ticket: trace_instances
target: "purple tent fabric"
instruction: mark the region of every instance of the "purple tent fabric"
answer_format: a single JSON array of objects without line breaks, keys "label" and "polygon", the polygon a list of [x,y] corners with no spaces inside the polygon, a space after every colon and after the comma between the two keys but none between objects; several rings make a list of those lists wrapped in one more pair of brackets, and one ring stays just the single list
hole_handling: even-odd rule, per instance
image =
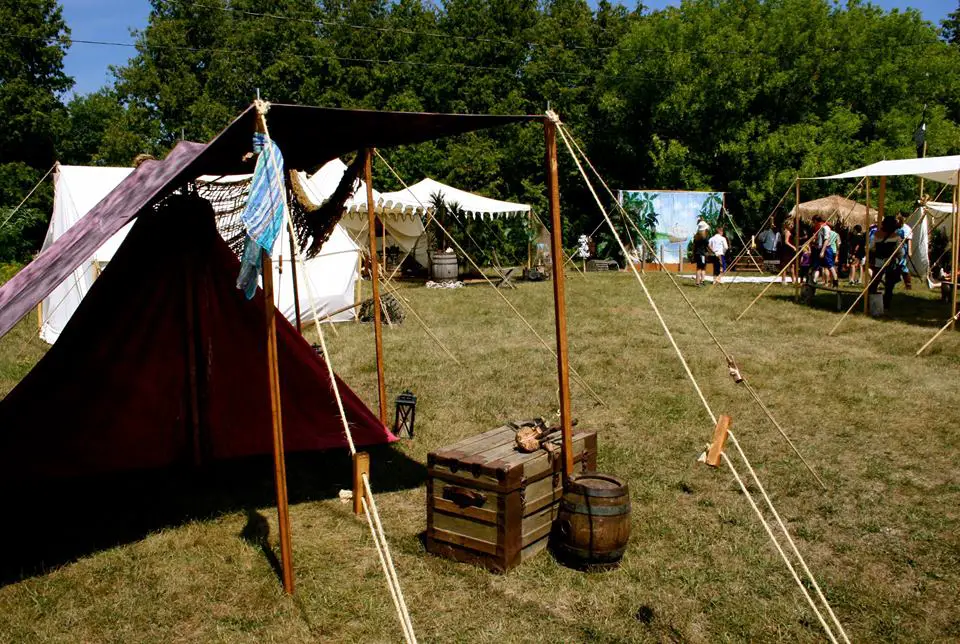
[{"label": "purple tent fabric", "polygon": [[125,179],[86,215],[28,265],[0,288],[0,336],[4,335],[24,316],[48,295],[84,261],[93,255],[98,248],[143,210],[167,194],[168,187],[176,185],[184,179],[185,172],[208,146],[190,142],[180,142],[164,161],[146,161]]},{"label": "purple tent fabric", "polygon": [[[205,174],[216,175],[252,173],[253,163],[244,157],[251,150],[256,111],[252,105],[207,145],[181,141],[163,161],[146,161],[64,235],[0,288],[0,336],[4,335],[105,242],[146,208],[156,203],[184,182]],[[289,168],[306,169],[316,167],[342,154],[365,147],[386,147],[410,144],[512,123],[542,121],[542,116],[507,116],[385,112],[309,107],[277,104],[271,106],[267,119],[271,136],[283,152]]]}]

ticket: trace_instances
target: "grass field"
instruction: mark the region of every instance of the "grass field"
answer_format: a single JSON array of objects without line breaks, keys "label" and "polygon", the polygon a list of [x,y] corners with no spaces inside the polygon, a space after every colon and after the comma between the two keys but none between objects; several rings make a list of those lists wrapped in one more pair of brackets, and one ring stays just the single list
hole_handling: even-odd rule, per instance
[{"label": "grass field", "polygon": [[[571,363],[607,403],[601,407],[574,384],[573,408],[580,427],[599,431],[599,469],[628,479],[633,499],[632,540],[620,570],[589,575],[560,567],[546,552],[502,577],[425,554],[419,536],[425,528],[423,467],[429,451],[513,419],[553,415],[557,407],[555,361],[485,285],[444,292],[406,285],[401,291],[464,365],[453,365],[411,318],[384,333],[389,399],[408,387],[418,395],[416,439],[374,454],[373,485],[420,641],[495,642],[817,641],[823,632],[730,474],[695,462],[713,429],[631,274],[568,275]],[[960,334],[949,332],[922,359],[912,356],[946,316],[929,292],[898,293],[891,319],[849,318],[834,338],[825,335],[838,317],[827,294],[812,309],[793,304],[790,289],[776,287],[740,322],[732,321],[761,287],[685,288],[829,489],[822,491],[747,395],[727,374],[726,364],[663,275],[652,274],[648,282],[715,411],[733,416],[735,431],[853,641],[957,641],[960,637],[960,476],[956,461],[960,451]],[[292,458],[290,489],[297,595],[284,597],[274,571],[274,551],[263,541],[276,539],[269,459],[201,480],[203,488],[171,483],[117,509],[108,498],[89,499],[90,511],[122,521],[134,514],[136,527],[109,532],[87,545],[78,541],[63,565],[0,585],[0,641],[128,642],[211,641],[400,641],[400,632],[367,528],[335,494],[350,485],[347,457],[341,453]],[[374,351],[371,325],[341,325],[326,337],[337,372],[375,409]],[[31,318],[0,341],[0,396],[8,392],[43,352]],[[504,292],[549,342],[553,341],[552,290],[548,282]],[[29,541],[31,526],[11,512],[3,528]],[[94,527],[70,517],[63,539]],[[1,557],[15,562],[20,553],[6,549]],[[181,504],[157,497],[181,495]]]}]

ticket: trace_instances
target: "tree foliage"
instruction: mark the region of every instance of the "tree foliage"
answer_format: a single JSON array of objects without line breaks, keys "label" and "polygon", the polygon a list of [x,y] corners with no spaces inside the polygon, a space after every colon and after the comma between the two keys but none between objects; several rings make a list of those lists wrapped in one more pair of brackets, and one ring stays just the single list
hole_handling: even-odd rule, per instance
[{"label": "tree foliage", "polygon": [[[0,141],[0,162],[12,158],[40,171],[54,156],[73,163],[128,164],[138,152],[163,154],[181,138],[208,141],[259,93],[266,100],[337,107],[475,113],[542,113],[548,106],[558,112],[613,188],[724,190],[728,207],[746,233],[760,224],[797,176],[822,175],[880,160],[915,155],[914,133],[925,115],[929,155],[960,153],[960,7],[939,26],[926,22],[916,10],[886,12],[862,0],[685,0],[680,6],[651,12],[602,0],[444,0],[152,0],[148,25],[136,35],[136,55],[114,71],[114,85],[62,105],[58,98],[69,85],[60,65],[66,31],[54,0],[33,0],[0,11],[3,32],[16,23],[24,51],[0,53],[0,101],[9,100],[8,77],[29,86],[17,117],[26,125]],[[543,134],[532,126],[511,126],[383,152],[402,177],[413,182],[425,175],[497,198],[524,201],[544,213]],[[560,179],[566,244],[596,227],[601,218],[572,161],[561,151]],[[523,234],[469,223],[469,235],[513,261],[524,252]],[[906,208],[916,197],[916,181],[890,180],[887,197],[891,208]],[[803,194],[812,198],[853,188],[849,183],[804,185]],[[375,165],[375,183],[387,190],[401,186],[382,164]],[[13,197],[0,187],[1,206]]]}]

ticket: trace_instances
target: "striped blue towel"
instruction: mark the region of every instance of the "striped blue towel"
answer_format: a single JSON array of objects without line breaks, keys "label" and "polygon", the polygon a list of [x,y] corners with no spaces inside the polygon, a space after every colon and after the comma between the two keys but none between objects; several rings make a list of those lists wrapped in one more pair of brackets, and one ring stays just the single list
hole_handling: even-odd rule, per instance
[{"label": "striped blue towel", "polygon": [[241,218],[247,233],[243,255],[241,259],[241,268],[237,281],[237,288],[243,290],[248,300],[254,296],[261,270],[260,249],[270,254],[284,222],[285,186],[283,175],[283,157],[277,145],[271,140],[267,140],[266,144],[257,159],[247,203]]}]

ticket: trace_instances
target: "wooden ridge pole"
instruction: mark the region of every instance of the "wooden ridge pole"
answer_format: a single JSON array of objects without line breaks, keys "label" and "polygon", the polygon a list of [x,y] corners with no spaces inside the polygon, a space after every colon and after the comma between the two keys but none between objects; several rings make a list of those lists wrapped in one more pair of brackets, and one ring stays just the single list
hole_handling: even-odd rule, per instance
[{"label": "wooden ridge pole", "polygon": [[294,594],[294,584],[291,542],[284,451],[277,348],[272,263],[269,253],[261,250],[264,307],[266,327],[267,355],[273,438],[274,463],[276,487],[283,587],[287,594]]},{"label": "wooden ridge pole", "polygon": [[869,213],[870,207],[870,177],[865,177],[865,204],[866,208],[865,221],[866,225],[865,236],[865,245],[864,254],[865,272],[863,292],[864,315],[869,315],[869,287],[872,282],[872,277],[870,265],[870,235],[871,217]]},{"label": "wooden ridge pole", "polygon": [[560,210],[558,175],[558,163],[555,122],[548,117],[544,121],[547,187],[551,222],[551,255],[553,279],[555,312],[560,413],[564,478],[568,480],[574,471],[573,464],[572,431],[567,333],[562,245],[562,228]]},{"label": "wooden ridge pole", "polygon": [[381,307],[378,268],[378,257],[376,245],[376,218],[372,187],[372,163],[373,149],[365,148],[364,174],[366,185],[366,193],[368,217],[368,231],[371,265],[372,300],[373,305],[378,389],[379,419],[386,428],[387,424],[386,399],[384,367],[384,355],[382,339],[382,330]]}]

